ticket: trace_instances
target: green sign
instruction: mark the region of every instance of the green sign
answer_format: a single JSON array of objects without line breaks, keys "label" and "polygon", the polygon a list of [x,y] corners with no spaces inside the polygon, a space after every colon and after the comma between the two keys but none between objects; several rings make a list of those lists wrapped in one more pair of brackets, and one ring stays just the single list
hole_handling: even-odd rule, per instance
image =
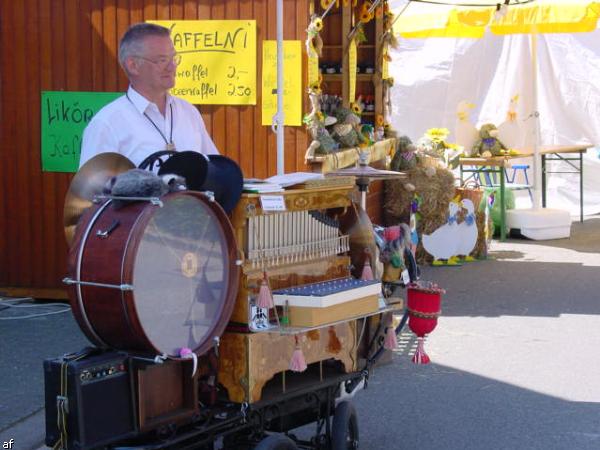
[{"label": "green sign", "polygon": [[43,91],[41,95],[41,148],[42,170],[52,172],[77,172],[79,165],[81,143],[83,131],[93,116],[97,112],[104,106],[123,94],[121,93],[85,92]]}]

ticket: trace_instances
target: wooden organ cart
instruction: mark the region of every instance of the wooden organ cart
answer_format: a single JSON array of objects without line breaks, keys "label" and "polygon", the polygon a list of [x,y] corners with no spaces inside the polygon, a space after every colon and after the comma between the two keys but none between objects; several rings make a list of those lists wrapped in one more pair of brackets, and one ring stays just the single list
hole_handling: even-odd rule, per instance
[{"label": "wooden organ cart", "polygon": [[[351,275],[352,265],[372,240],[371,223],[357,220],[362,212],[352,200],[354,188],[352,180],[331,178],[324,185],[276,193],[284,199],[285,211],[264,211],[259,194],[244,194],[228,218],[209,193],[182,190],[159,198],[96,197],[96,204],[85,211],[77,227],[69,259],[70,298],[75,318],[95,347],[45,362],[47,444],[56,448],[138,448],[142,449],[224,448],[358,448],[358,425],[352,404],[345,400],[366,384],[371,367],[383,353],[384,327],[365,333],[367,319],[399,308],[380,303],[380,282],[355,280]],[[307,442],[286,434],[290,429],[316,422],[316,434]],[[271,308],[259,307],[257,300],[262,284],[269,284],[276,304]],[[301,351],[306,365],[297,372],[288,369],[295,351]],[[396,331],[405,325],[406,314]]]}]

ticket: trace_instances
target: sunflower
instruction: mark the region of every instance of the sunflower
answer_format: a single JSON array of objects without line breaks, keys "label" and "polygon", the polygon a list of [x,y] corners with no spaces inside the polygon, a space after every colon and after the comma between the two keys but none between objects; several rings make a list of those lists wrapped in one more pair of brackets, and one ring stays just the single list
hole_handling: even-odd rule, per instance
[{"label": "sunflower", "polygon": [[362,109],[358,103],[354,102],[352,102],[350,106],[353,113],[357,115],[361,115],[362,113]]},{"label": "sunflower", "polygon": [[385,121],[383,115],[379,114],[376,117],[376,126],[378,127],[382,127],[385,125]]},{"label": "sunflower", "polygon": [[362,5],[359,14],[359,21],[363,23],[367,23],[373,19],[375,15],[371,12],[369,12],[369,11],[372,5],[370,1],[365,1]]},{"label": "sunflower", "polygon": [[321,3],[321,8],[325,10],[333,3],[337,1],[337,5],[339,8],[339,0],[321,0],[320,5]]},{"label": "sunflower", "polygon": [[323,22],[321,18],[318,17],[313,20],[313,26],[316,31],[317,32],[318,32],[322,31],[323,27]]}]

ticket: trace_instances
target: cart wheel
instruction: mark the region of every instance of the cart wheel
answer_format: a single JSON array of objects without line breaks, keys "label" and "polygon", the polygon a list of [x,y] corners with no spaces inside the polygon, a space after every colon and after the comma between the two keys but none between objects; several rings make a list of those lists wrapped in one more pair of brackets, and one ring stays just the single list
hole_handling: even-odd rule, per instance
[{"label": "cart wheel", "polygon": [[335,412],[332,427],[332,450],[353,450],[358,449],[359,443],[359,435],[357,414],[354,405],[348,401],[342,401],[337,405]]},{"label": "cart wheel", "polygon": [[284,434],[277,433],[268,436],[260,442],[255,448],[255,450],[297,450],[297,447],[294,441]]}]

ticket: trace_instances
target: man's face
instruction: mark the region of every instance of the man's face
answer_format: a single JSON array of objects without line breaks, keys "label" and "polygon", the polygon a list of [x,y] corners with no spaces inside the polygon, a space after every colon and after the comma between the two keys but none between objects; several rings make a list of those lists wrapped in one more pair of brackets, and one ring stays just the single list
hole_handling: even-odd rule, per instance
[{"label": "man's face", "polygon": [[137,58],[138,77],[143,84],[156,91],[166,91],[174,87],[175,83],[176,65],[174,61],[176,54],[173,43],[169,37],[165,36],[149,36],[143,39],[142,50]]}]

